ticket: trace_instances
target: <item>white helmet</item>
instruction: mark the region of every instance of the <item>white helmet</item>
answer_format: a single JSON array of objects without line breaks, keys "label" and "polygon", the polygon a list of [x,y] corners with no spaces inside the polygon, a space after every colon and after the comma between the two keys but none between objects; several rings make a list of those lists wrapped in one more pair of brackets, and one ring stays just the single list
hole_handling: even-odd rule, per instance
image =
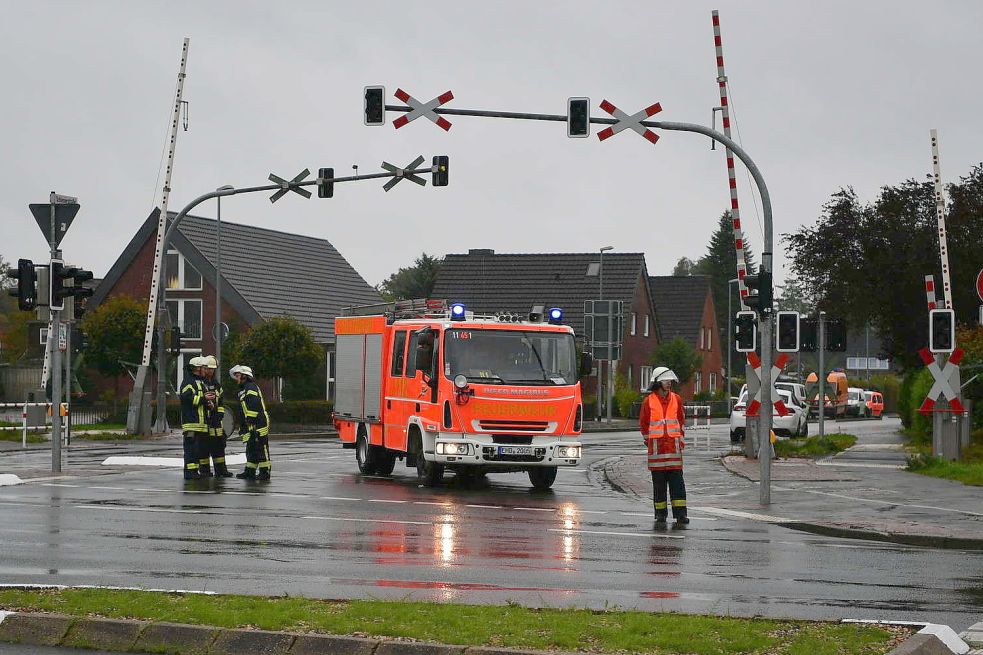
[{"label": "white helmet", "polygon": [[656,388],[660,382],[667,381],[674,381],[678,383],[679,379],[673,371],[667,367],[661,366],[654,369],[651,374],[649,384],[649,389],[652,390]]},{"label": "white helmet", "polygon": [[254,377],[251,367],[243,365],[236,365],[231,368],[229,372],[230,376],[238,373],[239,374],[245,375],[251,378]]},{"label": "white helmet", "polygon": [[206,364],[206,357],[196,356],[189,359],[188,365],[192,368],[204,367]]},{"label": "white helmet", "polygon": [[214,355],[209,355],[202,358],[205,360],[203,366],[210,369],[217,369],[218,367],[217,361]]}]

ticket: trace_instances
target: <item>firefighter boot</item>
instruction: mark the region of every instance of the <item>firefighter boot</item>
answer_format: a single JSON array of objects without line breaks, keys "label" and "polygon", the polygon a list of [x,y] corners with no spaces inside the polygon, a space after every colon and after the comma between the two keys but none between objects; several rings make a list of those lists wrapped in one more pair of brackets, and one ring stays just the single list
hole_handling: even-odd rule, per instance
[{"label": "firefighter boot", "polygon": [[256,472],[254,468],[247,467],[244,471],[234,476],[238,479],[247,479],[251,480],[256,479]]},{"label": "firefighter boot", "polygon": [[184,478],[186,481],[191,480],[199,480],[201,477],[198,470],[185,469],[184,474]]},{"label": "firefighter boot", "polygon": [[655,521],[658,524],[663,524],[667,522],[668,514],[668,505],[666,501],[654,501]]},{"label": "firefighter boot", "polygon": [[234,475],[228,470],[227,466],[224,461],[222,462],[215,462],[215,475],[218,477],[228,478]]},{"label": "firefighter boot", "polygon": [[269,468],[264,468],[259,471],[257,480],[267,481],[271,480],[271,473]]},{"label": "firefighter boot", "polygon": [[210,464],[204,464],[199,466],[199,472],[201,478],[209,478],[213,476],[211,469]]}]

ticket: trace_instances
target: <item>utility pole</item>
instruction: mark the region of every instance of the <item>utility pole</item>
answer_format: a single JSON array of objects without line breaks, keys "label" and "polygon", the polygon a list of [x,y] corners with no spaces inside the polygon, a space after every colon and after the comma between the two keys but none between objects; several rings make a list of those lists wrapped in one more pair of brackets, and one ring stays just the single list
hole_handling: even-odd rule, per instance
[{"label": "utility pole", "polygon": [[[52,332],[49,332],[48,341],[52,349],[51,367],[52,375],[51,387],[52,395],[51,401],[52,415],[52,472],[61,472],[61,418],[60,414],[62,365],[61,361],[60,340],[61,325],[60,320],[60,311],[53,306],[50,309]],[[57,194],[53,191],[49,194],[50,216],[50,261],[61,260],[61,254],[58,245],[56,217],[56,206]],[[49,269],[49,289],[55,289],[55,268],[52,264]],[[53,292],[50,300],[54,300]]]},{"label": "utility pole", "polygon": [[818,389],[818,427],[820,440],[824,439],[825,434],[824,429],[825,403],[825,384],[826,378],[824,358],[825,348],[825,311],[820,311],[818,325],[818,381],[819,385]]}]

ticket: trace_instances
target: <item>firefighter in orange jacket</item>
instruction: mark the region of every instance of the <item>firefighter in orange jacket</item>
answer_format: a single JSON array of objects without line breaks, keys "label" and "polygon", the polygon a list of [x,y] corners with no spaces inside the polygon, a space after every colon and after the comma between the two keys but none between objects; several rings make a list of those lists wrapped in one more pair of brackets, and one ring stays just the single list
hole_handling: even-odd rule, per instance
[{"label": "firefighter in orange jacket", "polygon": [[652,371],[649,387],[650,393],[642,405],[640,415],[640,428],[647,447],[648,465],[653,480],[655,523],[665,523],[668,516],[667,485],[671,501],[673,517],[677,524],[688,524],[685,486],[683,476],[683,461],[685,412],[680,396],[672,391],[672,382],[679,382],[675,373],[667,367],[658,367]]}]

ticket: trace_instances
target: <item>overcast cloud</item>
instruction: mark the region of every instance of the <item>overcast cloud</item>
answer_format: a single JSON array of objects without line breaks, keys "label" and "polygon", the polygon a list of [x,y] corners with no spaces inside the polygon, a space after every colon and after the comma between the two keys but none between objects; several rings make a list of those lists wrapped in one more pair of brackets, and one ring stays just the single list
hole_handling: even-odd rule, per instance
[{"label": "overcast cloud", "polygon": [[[333,166],[338,174],[376,172],[383,160],[403,166],[419,154],[451,156],[450,187],[433,189],[403,183],[387,194],[376,181],[337,185],[333,200],[289,195],[274,205],[261,193],[226,200],[223,219],[326,238],[374,285],[424,251],[440,255],[480,247],[505,252],[581,252],[612,244],[618,252],[645,252],[651,274],[668,274],[679,257],[699,258],[721,212],[729,205],[723,152],[698,135],[664,131],[655,147],[628,130],[607,141],[567,139],[564,124],[456,117],[448,134],[423,118],[401,129],[362,126],[361,90],[367,84],[385,84],[390,96],[400,86],[422,101],[452,89],[451,107],[562,114],[568,96],[590,96],[595,117],[605,97],[629,114],[660,100],[660,119],[710,124],[711,108],[719,104],[710,11],[720,9],[726,63],[740,137],[766,178],[774,206],[777,266],[784,264],[778,235],[814,221],[827,197],[841,186],[852,184],[863,198],[874,198],[879,187],[930,172],[929,128],[940,129],[943,175],[951,181],[983,159],[979,70],[983,2],[940,2],[512,2],[45,2],[3,1],[0,43],[5,80],[0,112],[0,255],[47,260],[47,247],[26,206],[47,200],[49,190],[80,197],[81,211],[62,245],[66,259],[104,275],[161,195],[158,178],[183,37],[191,37],[185,96],[190,103],[190,129],[179,133],[170,209],[176,211],[193,198],[221,185],[262,185],[271,171],[288,178],[303,169]],[[763,238],[743,168],[739,180],[746,232],[757,255]],[[193,213],[214,217],[214,200]]]}]

